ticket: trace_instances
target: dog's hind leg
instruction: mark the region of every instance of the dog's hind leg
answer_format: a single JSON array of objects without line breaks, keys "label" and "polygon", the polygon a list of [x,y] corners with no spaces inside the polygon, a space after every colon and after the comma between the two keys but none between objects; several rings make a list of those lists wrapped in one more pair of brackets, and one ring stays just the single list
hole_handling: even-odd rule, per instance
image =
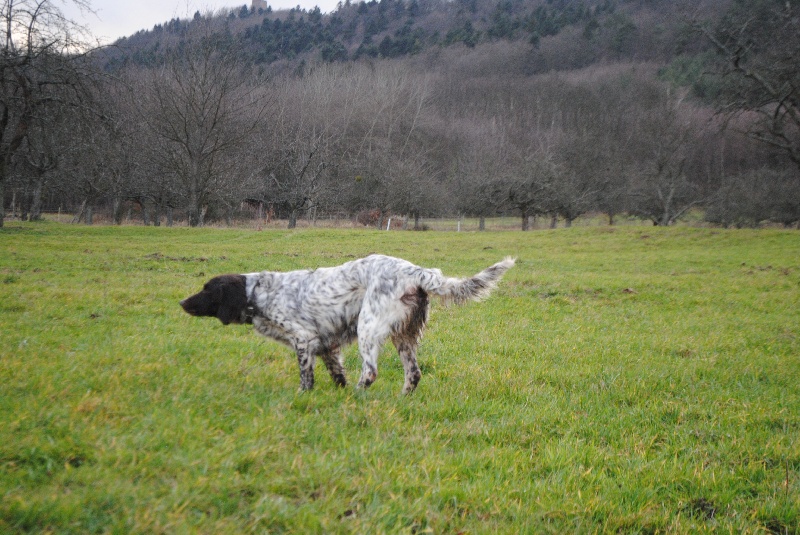
[{"label": "dog's hind leg", "polygon": [[338,347],[333,349],[324,349],[320,354],[334,382],[337,386],[344,387],[347,383],[342,358],[341,351]]},{"label": "dog's hind leg", "polygon": [[405,380],[403,390],[403,394],[408,394],[414,391],[418,384],[421,378],[421,372],[418,366],[416,358],[416,340],[410,340],[404,336],[394,335],[392,340],[400,356],[403,366],[405,374]]},{"label": "dog's hind leg", "polygon": [[373,289],[367,291],[363,301],[357,324],[357,336],[360,355],[362,359],[362,371],[357,387],[362,388],[368,388],[377,378],[378,373],[377,362],[381,347],[390,333],[391,318],[387,318],[386,301],[385,296]]},{"label": "dog's hind leg", "polygon": [[[379,288],[366,291],[357,327],[359,349],[362,359],[362,374],[357,386],[367,388],[377,379],[377,359],[383,344],[390,335],[404,340],[402,357],[407,365],[407,384],[415,386],[419,380],[415,354],[416,343],[424,328],[428,304],[427,295],[422,289],[413,288],[399,298],[392,298],[392,288]],[[408,391],[413,390],[413,386],[409,386]]]},{"label": "dog's hind leg", "polygon": [[396,332],[392,336],[392,341],[398,351],[404,368],[405,378],[403,393],[408,394],[414,391],[421,378],[421,372],[416,361],[416,350],[425,328],[427,320],[429,305],[428,294],[418,287],[415,291],[408,292],[401,298],[401,302],[408,307],[408,314],[405,324]]},{"label": "dog's hind leg", "polygon": [[357,386],[360,388],[368,388],[377,378],[378,373],[377,368],[377,359],[385,337],[378,340],[379,341],[359,335],[359,349],[362,360],[362,372]]}]

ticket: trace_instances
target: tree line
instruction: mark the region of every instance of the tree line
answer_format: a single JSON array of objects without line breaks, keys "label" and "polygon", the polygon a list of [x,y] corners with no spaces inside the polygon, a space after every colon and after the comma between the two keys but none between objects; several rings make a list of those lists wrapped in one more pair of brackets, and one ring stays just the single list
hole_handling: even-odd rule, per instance
[{"label": "tree line", "polygon": [[[90,224],[98,210],[118,224],[132,211],[146,224],[230,222],[239,217],[279,217],[293,227],[299,218],[336,214],[352,217],[361,212],[404,215],[414,222],[424,216],[467,215],[481,218],[515,214],[525,230],[534,216],[569,225],[584,213],[605,213],[610,223],[623,213],[668,226],[694,208],[702,208],[709,222],[747,227],[768,221],[792,226],[800,220],[800,147],[797,4],[780,1],[732,2],[724,16],[710,22],[698,15],[692,23],[693,39],[706,43],[694,55],[674,57],[670,63],[629,59],[596,63],[576,69],[531,74],[529,66],[566,32],[533,40],[499,38],[480,43],[437,47],[401,58],[369,57],[354,61],[297,61],[292,68],[267,68],[242,56],[240,42],[222,28],[229,17],[197,17],[160,45],[158,62],[107,62],[107,51],[89,51],[76,27],[48,0],[5,0],[3,12],[6,40],[2,58],[0,223],[8,206],[14,216],[35,221],[46,210],[61,209]],[[587,10],[572,16],[584,21]]]}]

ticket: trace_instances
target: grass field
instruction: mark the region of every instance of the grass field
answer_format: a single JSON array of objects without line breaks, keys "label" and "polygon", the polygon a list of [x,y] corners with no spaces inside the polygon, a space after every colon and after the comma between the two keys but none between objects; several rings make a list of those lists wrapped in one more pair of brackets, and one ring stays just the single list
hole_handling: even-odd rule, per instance
[{"label": "grass field", "polygon": [[[579,228],[523,233],[428,233],[345,230],[266,231],[128,227],[93,228],[43,223],[9,225],[0,231],[0,532],[40,533],[663,533],[667,532],[800,533],[800,232],[630,227]],[[322,366],[315,391],[299,394],[297,366],[289,350],[242,327],[187,316],[177,305],[213,274],[332,265],[373,252],[395,255],[460,276],[470,275],[509,254],[520,258],[490,300],[459,307],[434,306],[419,356],[424,377],[413,396],[401,396],[403,370],[390,345],[381,354],[379,380],[368,390],[336,389]],[[348,378],[354,384],[360,369],[357,348],[346,351]]]}]

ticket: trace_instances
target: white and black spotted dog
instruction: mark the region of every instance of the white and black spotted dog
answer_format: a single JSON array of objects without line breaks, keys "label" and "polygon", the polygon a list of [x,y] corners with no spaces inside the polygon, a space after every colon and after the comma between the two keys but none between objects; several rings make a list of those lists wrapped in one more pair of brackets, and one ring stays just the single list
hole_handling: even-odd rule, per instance
[{"label": "white and black spotted dog", "polygon": [[383,343],[390,337],[400,355],[405,371],[404,393],[411,393],[422,377],[416,359],[416,350],[428,317],[430,293],[450,303],[462,303],[487,297],[504,273],[515,264],[515,259],[507,258],[470,278],[460,279],[443,276],[440,270],[423,268],[402,259],[379,255],[371,255],[336,267],[286,272],[269,272],[216,276],[205,284],[203,290],[179,303],[190,315],[216,317],[225,325],[232,323],[252,323],[259,333],[288,345],[296,352],[300,369],[300,383],[303,390],[313,389],[315,357],[322,357],[336,385],[345,386],[346,380],[341,353],[342,347],[357,340],[363,364],[358,386],[366,388],[377,379],[377,358]]}]

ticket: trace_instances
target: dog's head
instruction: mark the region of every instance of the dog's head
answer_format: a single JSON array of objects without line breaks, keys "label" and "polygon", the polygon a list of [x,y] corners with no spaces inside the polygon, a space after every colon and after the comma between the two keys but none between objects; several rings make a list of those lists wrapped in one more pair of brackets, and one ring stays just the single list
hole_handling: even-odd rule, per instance
[{"label": "dog's head", "polygon": [[225,325],[232,323],[246,323],[248,303],[246,288],[246,278],[242,275],[222,275],[213,278],[206,283],[200,292],[181,301],[180,304],[187,313],[194,316],[216,317]]}]

